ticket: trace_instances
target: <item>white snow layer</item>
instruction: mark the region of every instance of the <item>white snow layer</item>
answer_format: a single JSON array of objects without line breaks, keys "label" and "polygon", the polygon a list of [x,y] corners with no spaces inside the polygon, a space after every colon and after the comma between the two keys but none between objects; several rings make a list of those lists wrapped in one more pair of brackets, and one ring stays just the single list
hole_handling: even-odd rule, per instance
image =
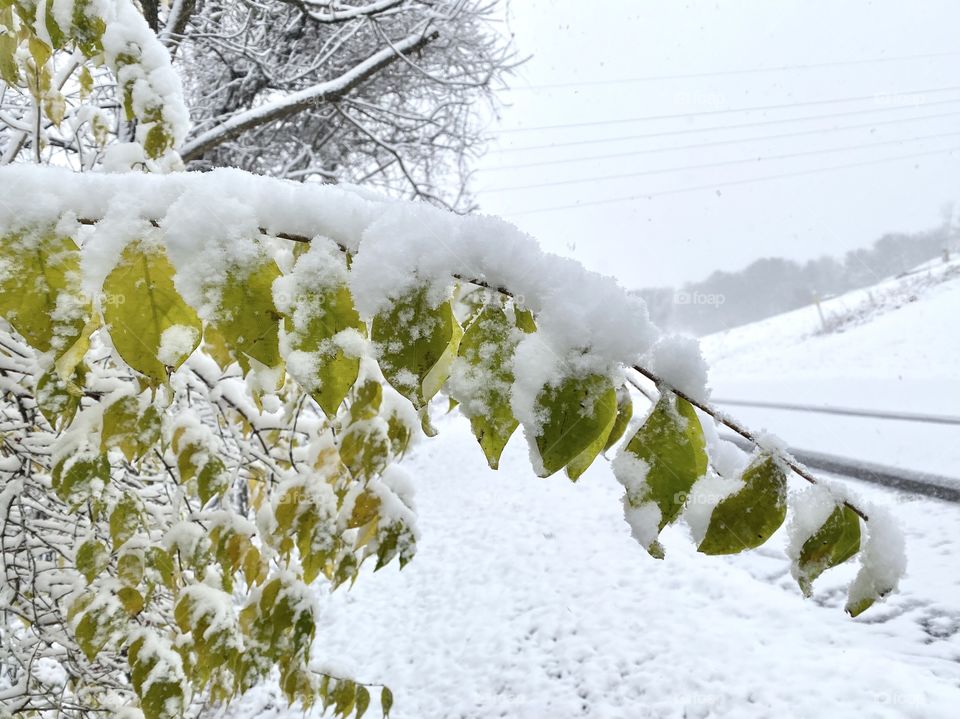
[{"label": "white snow layer", "polygon": [[[534,240],[503,220],[480,216],[461,217],[422,203],[376,200],[347,189],[274,180],[226,168],[207,173],[129,174],[122,176],[96,173],[76,174],[61,169],[18,166],[0,169],[6,201],[0,209],[0,226],[7,230],[54,223],[64,214],[79,218],[110,217],[118,230],[136,217],[159,222],[176,275],[177,289],[208,320],[218,299],[212,288],[232,268],[248,266],[267,251],[269,242],[254,241],[262,227],[266,232],[328,238],[354,254],[348,282],[360,314],[368,320],[391,300],[416,286],[453,285],[456,276],[510,289],[519,305],[536,312],[538,332],[523,339],[516,355],[532,395],[548,380],[595,371],[610,373],[616,365],[636,365],[647,353],[671,384],[700,399],[706,396],[704,365],[694,340],[662,340],[641,299],[627,293],[615,280],[586,270],[578,262],[543,252]],[[95,291],[122,246],[108,226],[101,238],[106,247],[99,251],[98,231],[84,249],[88,290]],[[522,414],[532,412],[532,396],[514,408]],[[536,417],[517,417],[530,426],[537,426]]]},{"label": "white snow layer", "polygon": [[[911,571],[897,593],[856,620],[844,614],[845,587],[856,570],[856,562],[828,571],[818,581],[817,601],[804,600],[783,556],[786,532],[778,533],[766,548],[729,558],[699,555],[681,526],[668,526],[660,536],[668,555],[662,562],[645,555],[620,519],[622,490],[605,467],[591,468],[575,485],[563,479],[536,480],[527,463],[524,442],[518,436],[506,447],[499,472],[490,472],[465,419],[439,418],[440,441],[421,444],[406,467],[416,479],[420,529],[417,558],[401,572],[394,566],[363,574],[351,591],[339,590],[323,600],[315,658],[319,665],[353,666],[359,679],[390,684],[395,696],[393,719],[597,718],[608,719],[759,719],[813,717],[845,719],[953,719],[960,704],[956,657],[960,655],[960,573],[956,561],[960,507],[923,499],[895,506],[910,532]],[[274,691],[260,686],[226,711],[234,719],[292,719],[303,716],[299,707],[287,709]],[[869,498],[876,503],[897,501],[894,494],[874,488]]]}]

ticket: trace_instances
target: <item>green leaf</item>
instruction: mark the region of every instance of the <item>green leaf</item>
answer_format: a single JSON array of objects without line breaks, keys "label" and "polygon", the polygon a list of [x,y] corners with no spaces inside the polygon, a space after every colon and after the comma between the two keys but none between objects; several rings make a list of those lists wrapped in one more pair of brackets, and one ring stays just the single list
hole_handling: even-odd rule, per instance
[{"label": "green leaf", "polygon": [[71,32],[70,33],[74,41],[86,57],[92,57],[102,51],[102,37],[106,31],[106,24],[103,18],[94,10],[89,7],[93,0],[74,0]]},{"label": "green leaf", "polygon": [[19,45],[17,38],[11,33],[0,34],[0,76],[7,85],[15,87],[19,84],[20,78],[19,66],[15,57],[17,49]]},{"label": "green leaf", "polygon": [[350,406],[350,416],[351,424],[374,418],[378,415],[382,402],[383,389],[380,382],[369,380],[356,388],[353,400]]},{"label": "green leaf", "polygon": [[104,645],[105,641],[98,641],[98,629],[96,617],[96,613],[91,611],[84,614],[77,626],[75,633],[78,644],[86,657],[90,662],[94,661],[97,655]]},{"label": "green leaf", "polygon": [[159,410],[156,405],[150,404],[143,411],[138,418],[136,423],[137,437],[137,456],[142,456],[161,440],[162,418]]},{"label": "green leaf", "polygon": [[175,569],[172,556],[166,550],[161,547],[151,547],[147,553],[149,564],[159,575],[164,586],[172,591],[174,590],[176,585],[174,577]]},{"label": "green leaf", "polygon": [[400,458],[404,455],[410,443],[412,436],[412,432],[409,426],[403,419],[398,412],[392,411],[387,418],[387,435],[390,441],[390,449],[395,458]]},{"label": "green leaf", "polygon": [[860,615],[876,603],[877,597],[869,596],[853,601],[849,601],[844,608],[848,615],[854,618]]},{"label": "green leaf", "polygon": [[537,397],[536,408],[538,416],[544,417],[541,428],[535,435],[535,441],[541,458],[542,470],[540,476],[546,477],[561,469],[578,456],[594,447],[602,448],[616,415],[617,407],[616,392],[610,380],[602,375],[595,374],[585,377],[568,377],[556,385],[546,385]]},{"label": "green leaf", "polygon": [[81,544],[77,551],[76,558],[76,568],[84,577],[89,585],[109,564],[110,556],[106,548],[101,542],[94,540],[89,540]]},{"label": "green leaf", "polygon": [[214,326],[230,347],[245,372],[249,370],[251,359],[268,368],[279,368],[282,363],[279,348],[279,314],[273,304],[272,284],[280,274],[276,262],[266,257],[253,269],[243,272],[235,270],[228,273],[226,281],[220,288],[221,293]]},{"label": "green leaf", "polygon": [[389,463],[391,443],[383,425],[379,423],[362,423],[349,426],[342,436],[339,449],[341,460],[355,478],[371,479],[384,471]]},{"label": "green leaf", "polygon": [[28,45],[29,51],[35,62],[38,67],[45,65],[52,55],[52,48],[45,42],[36,35],[32,35],[28,40]]},{"label": "green leaf", "polygon": [[[626,501],[634,510],[649,502],[654,503],[659,511],[658,532],[677,518],[694,483],[706,472],[708,462],[703,431],[695,409],[685,400],[663,390],[660,398],[643,424],[626,444],[613,464],[614,474],[626,490]],[[653,536],[646,548],[651,555],[662,558],[663,549]]]},{"label": "green leaf", "polygon": [[204,506],[213,496],[222,496],[229,487],[229,478],[226,468],[221,460],[216,457],[210,457],[197,475],[197,489],[201,502]]},{"label": "green leaf", "polygon": [[94,83],[93,77],[88,67],[85,65],[80,67],[78,74],[78,81],[81,91],[81,98],[85,98],[87,96],[93,91]]},{"label": "green leaf", "polygon": [[184,703],[183,690],[179,682],[164,680],[152,681],[145,695],[141,697],[141,706],[145,719],[171,719],[182,716]]},{"label": "green leaf", "polygon": [[364,686],[358,685],[356,692],[356,719],[361,719],[368,709],[370,702],[370,694],[368,689]]},{"label": "green leaf", "polygon": [[143,242],[133,242],[125,248],[117,264],[104,280],[102,301],[104,321],[108,324],[111,340],[124,362],[157,384],[166,382],[168,369],[176,370],[199,344],[202,327],[195,311],[183,300],[174,287],[174,270],[162,248]]},{"label": "green leaf", "polygon": [[146,135],[143,145],[145,153],[149,158],[160,158],[174,143],[174,138],[168,131],[164,123],[158,121],[152,123]]},{"label": "green leaf", "polygon": [[127,552],[119,557],[117,567],[117,578],[126,585],[133,587],[137,586],[143,578],[145,569],[144,559],[137,552]]},{"label": "green leaf", "polygon": [[742,478],[745,484],[740,490],[722,500],[713,510],[705,536],[698,548],[700,552],[711,555],[736,553],[763,545],[783,523],[786,513],[786,497],[787,475],[774,457],[768,454],[760,454],[745,470]]},{"label": "green leaf", "polygon": [[616,409],[608,413],[608,421],[588,447],[568,463],[565,470],[570,480],[576,481],[589,467],[600,453],[607,445],[609,437],[616,423],[617,413]]},{"label": "green leaf", "polygon": [[109,517],[109,527],[114,551],[122,545],[136,533],[141,521],[140,511],[138,502],[129,494],[125,494],[112,511]]},{"label": "green leaf", "polygon": [[861,539],[861,530],[859,517],[849,507],[838,505],[819,529],[803,543],[793,574],[805,596],[810,596],[814,580],[825,571],[842,563],[859,551]]},{"label": "green leaf", "polygon": [[64,380],[53,367],[38,379],[35,397],[38,407],[43,415],[53,427],[62,429],[70,425],[79,407],[86,378],[86,367],[80,363],[76,368],[70,380]]},{"label": "green leaf", "polygon": [[334,714],[343,717],[348,716],[353,709],[356,698],[356,684],[352,681],[341,679],[337,683],[331,694],[331,698],[334,704]]},{"label": "green leaf", "polygon": [[110,480],[110,466],[107,456],[102,454],[93,459],[81,458],[74,461],[67,466],[66,460],[62,460],[56,465],[51,473],[51,484],[57,496],[71,507],[75,507],[90,499],[95,490],[102,489]]},{"label": "green leaf", "polygon": [[454,315],[451,303],[448,299],[437,306],[430,305],[427,288],[420,288],[394,302],[390,309],[376,315],[372,321],[371,336],[377,348],[381,369],[390,384],[420,409],[424,407],[443,384],[459,345],[462,330]]},{"label": "green leaf", "polygon": [[144,599],[140,592],[133,588],[125,585],[118,590],[117,596],[122,606],[129,616],[135,616],[143,610],[144,604]]},{"label": "green leaf", "polygon": [[[492,469],[497,469],[502,451],[519,424],[513,415],[510,405],[510,393],[513,382],[512,362],[514,351],[525,330],[518,329],[517,314],[512,321],[500,305],[486,305],[466,330],[460,343],[458,370],[463,376],[463,382],[452,383],[451,389],[463,412],[470,420],[472,429]],[[459,392],[463,383],[469,390],[469,397]]]},{"label": "green leaf", "polygon": [[63,47],[65,38],[64,32],[57,23],[55,19],[51,8],[52,2],[47,4],[45,15],[45,26],[54,48],[59,49]]},{"label": "green leaf", "polygon": [[384,718],[388,717],[393,706],[394,700],[392,691],[387,687],[383,687],[381,691],[381,706]]},{"label": "green leaf", "polygon": [[139,415],[139,403],[136,397],[127,395],[113,402],[104,410],[102,423],[101,438],[101,451],[105,452],[109,449],[115,447],[120,449],[130,462],[138,454],[139,446],[137,439],[137,422]]},{"label": "green leaf", "polygon": [[87,659],[93,662],[109,641],[115,637],[118,626],[119,615],[102,607],[87,610],[78,623],[75,632],[77,642]]},{"label": "green leaf", "polygon": [[81,336],[88,316],[89,304],[80,289],[80,260],[79,251],[72,238],[59,235],[52,231],[3,235],[0,239],[0,313],[31,346],[42,352],[55,351],[57,357],[67,352]]},{"label": "green leaf", "polygon": [[629,390],[626,385],[621,385],[617,390],[617,413],[615,421],[604,447],[604,451],[609,450],[624,434],[633,415],[633,404]]}]

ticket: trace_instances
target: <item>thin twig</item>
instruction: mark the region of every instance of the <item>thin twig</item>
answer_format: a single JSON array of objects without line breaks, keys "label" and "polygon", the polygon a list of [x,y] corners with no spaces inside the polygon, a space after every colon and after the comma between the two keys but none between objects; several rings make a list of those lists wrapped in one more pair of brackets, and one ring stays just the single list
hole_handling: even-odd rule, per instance
[{"label": "thin twig", "polygon": [[[653,382],[675,394],[728,428],[757,446],[761,443],[755,434],[735,420],[705,403],[698,401],[686,393],[668,384],[654,373],[638,365],[633,365],[632,369]],[[818,485],[819,481],[813,476],[807,468],[788,455],[782,452],[778,452],[779,458],[797,474],[811,484]],[[861,510],[844,499],[843,504],[867,522],[869,517]]]}]

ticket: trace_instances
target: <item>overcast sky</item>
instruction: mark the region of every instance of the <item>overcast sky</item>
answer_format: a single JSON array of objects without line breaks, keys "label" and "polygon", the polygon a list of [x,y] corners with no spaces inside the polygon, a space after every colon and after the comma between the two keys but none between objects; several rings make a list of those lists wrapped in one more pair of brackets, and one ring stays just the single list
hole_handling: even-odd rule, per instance
[{"label": "overcast sky", "polygon": [[[520,54],[533,56],[518,72],[501,118],[491,126],[497,138],[473,180],[482,211],[502,215],[533,235],[549,250],[577,258],[592,269],[618,276],[627,287],[673,284],[702,278],[715,269],[735,270],[762,256],[783,256],[801,260],[868,245],[885,232],[926,229],[941,222],[941,207],[960,196],[960,6],[955,1],[849,0],[666,2],[662,0],[517,0],[510,5],[510,25]],[[795,177],[743,182],[786,173]],[[632,197],[636,199],[592,205],[598,201]]]}]

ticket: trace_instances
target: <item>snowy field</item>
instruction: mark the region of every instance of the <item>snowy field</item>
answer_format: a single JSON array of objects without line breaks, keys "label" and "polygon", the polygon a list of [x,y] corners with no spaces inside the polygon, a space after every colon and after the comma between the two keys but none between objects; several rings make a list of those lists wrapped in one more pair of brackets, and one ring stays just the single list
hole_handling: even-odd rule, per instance
[{"label": "snowy field", "polygon": [[[464,419],[452,416],[439,421],[440,437],[420,444],[405,465],[415,479],[422,537],[417,558],[401,573],[394,567],[362,577],[352,591],[338,590],[325,603],[316,659],[329,670],[348,672],[366,682],[389,682],[396,696],[394,719],[518,717],[691,718],[954,718],[960,707],[960,506],[850,483],[864,498],[891,509],[906,531],[909,567],[899,593],[853,621],[843,613],[844,592],[857,566],[835,568],[818,580],[814,600],[803,600],[787,569],[782,532],[763,549],[732,558],[698,557],[682,524],[665,531],[666,561],[654,561],[631,539],[620,510],[620,490],[606,462],[598,462],[575,486],[560,476],[540,481],[530,471],[522,436],[513,437],[498,473],[489,471]],[[912,411],[957,412],[959,333],[952,331],[960,305],[960,279],[934,286],[916,300],[833,335],[805,339],[818,321],[812,308],[708,339],[705,348],[715,367],[712,382],[724,396],[845,404]],[[956,428],[922,445],[898,441],[903,423],[851,425],[846,435],[817,415],[755,416],[736,411],[750,422],[760,419],[795,445],[958,475],[960,451]],[[261,719],[296,715],[266,688],[250,693],[230,714]]]}]

